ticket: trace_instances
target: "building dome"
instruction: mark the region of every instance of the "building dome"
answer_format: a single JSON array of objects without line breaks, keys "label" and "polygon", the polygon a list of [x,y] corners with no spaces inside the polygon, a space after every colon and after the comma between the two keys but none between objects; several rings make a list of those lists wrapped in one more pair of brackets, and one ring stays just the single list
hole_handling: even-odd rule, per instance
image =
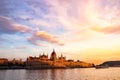
[{"label": "building dome", "polygon": [[53,61],[55,61],[57,58],[56,53],[53,49],[53,53],[52,51],[50,59]]},{"label": "building dome", "polygon": [[56,55],[56,53],[53,49],[53,53],[52,51],[51,55]]}]

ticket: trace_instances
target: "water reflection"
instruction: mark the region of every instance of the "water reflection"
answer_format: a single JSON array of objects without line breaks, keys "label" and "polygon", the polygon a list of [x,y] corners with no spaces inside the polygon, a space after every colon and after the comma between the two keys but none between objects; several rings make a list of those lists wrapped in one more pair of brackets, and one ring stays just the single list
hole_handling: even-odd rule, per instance
[{"label": "water reflection", "polygon": [[[57,70],[59,69],[52,69],[54,70],[50,70],[50,72],[51,80],[64,80],[65,78],[66,72],[67,71],[63,69]],[[59,77],[58,78],[58,76],[59,76]]]},{"label": "water reflection", "polygon": [[22,80],[25,76],[24,77],[25,70],[0,70],[0,80]]},{"label": "water reflection", "polygon": [[116,68],[102,69],[86,68],[78,68],[74,69],[51,69],[35,70],[0,70],[0,80],[120,80],[120,68]]},{"label": "water reflection", "polygon": [[66,71],[65,69],[45,69],[47,70],[43,69],[45,70],[26,70],[26,80],[31,80],[29,79],[36,80],[64,80],[65,79]]}]

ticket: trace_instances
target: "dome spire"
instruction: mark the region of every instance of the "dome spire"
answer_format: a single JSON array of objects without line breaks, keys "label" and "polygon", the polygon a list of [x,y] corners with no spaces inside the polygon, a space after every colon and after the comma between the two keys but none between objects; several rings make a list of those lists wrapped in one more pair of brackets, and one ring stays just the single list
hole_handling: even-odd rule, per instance
[{"label": "dome spire", "polygon": [[62,53],[61,52],[61,57],[63,57]]},{"label": "dome spire", "polygon": [[53,53],[52,51],[50,59],[53,61],[57,59],[57,56],[55,51],[54,50],[53,48]]},{"label": "dome spire", "polygon": [[53,52],[55,52],[54,48],[53,47]]}]

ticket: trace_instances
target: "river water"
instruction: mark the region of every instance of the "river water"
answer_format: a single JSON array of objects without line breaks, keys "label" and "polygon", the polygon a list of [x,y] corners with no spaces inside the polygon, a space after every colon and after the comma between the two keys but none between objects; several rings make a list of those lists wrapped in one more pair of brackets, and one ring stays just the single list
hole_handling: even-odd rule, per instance
[{"label": "river water", "polygon": [[21,70],[0,70],[0,80],[120,80],[120,67],[115,67],[111,68],[103,69],[87,68],[81,68],[65,69],[52,69],[36,70],[23,70],[25,69]]}]

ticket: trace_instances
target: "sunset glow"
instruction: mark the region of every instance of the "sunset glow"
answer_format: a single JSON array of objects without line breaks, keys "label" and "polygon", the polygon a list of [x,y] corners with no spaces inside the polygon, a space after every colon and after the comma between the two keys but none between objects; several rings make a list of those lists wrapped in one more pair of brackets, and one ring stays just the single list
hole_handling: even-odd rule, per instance
[{"label": "sunset glow", "polygon": [[15,58],[20,58],[24,59],[29,56],[37,56],[41,53],[45,52],[45,54],[49,54],[49,56],[54,48],[56,52],[60,57],[61,53],[68,59],[71,59],[80,60],[88,62],[97,63],[95,64],[101,63],[105,61],[116,60],[120,60],[120,0],[18,0],[20,1],[14,0],[2,0],[0,3],[0,53],[0,57],[5,57],[10,59]]}]

